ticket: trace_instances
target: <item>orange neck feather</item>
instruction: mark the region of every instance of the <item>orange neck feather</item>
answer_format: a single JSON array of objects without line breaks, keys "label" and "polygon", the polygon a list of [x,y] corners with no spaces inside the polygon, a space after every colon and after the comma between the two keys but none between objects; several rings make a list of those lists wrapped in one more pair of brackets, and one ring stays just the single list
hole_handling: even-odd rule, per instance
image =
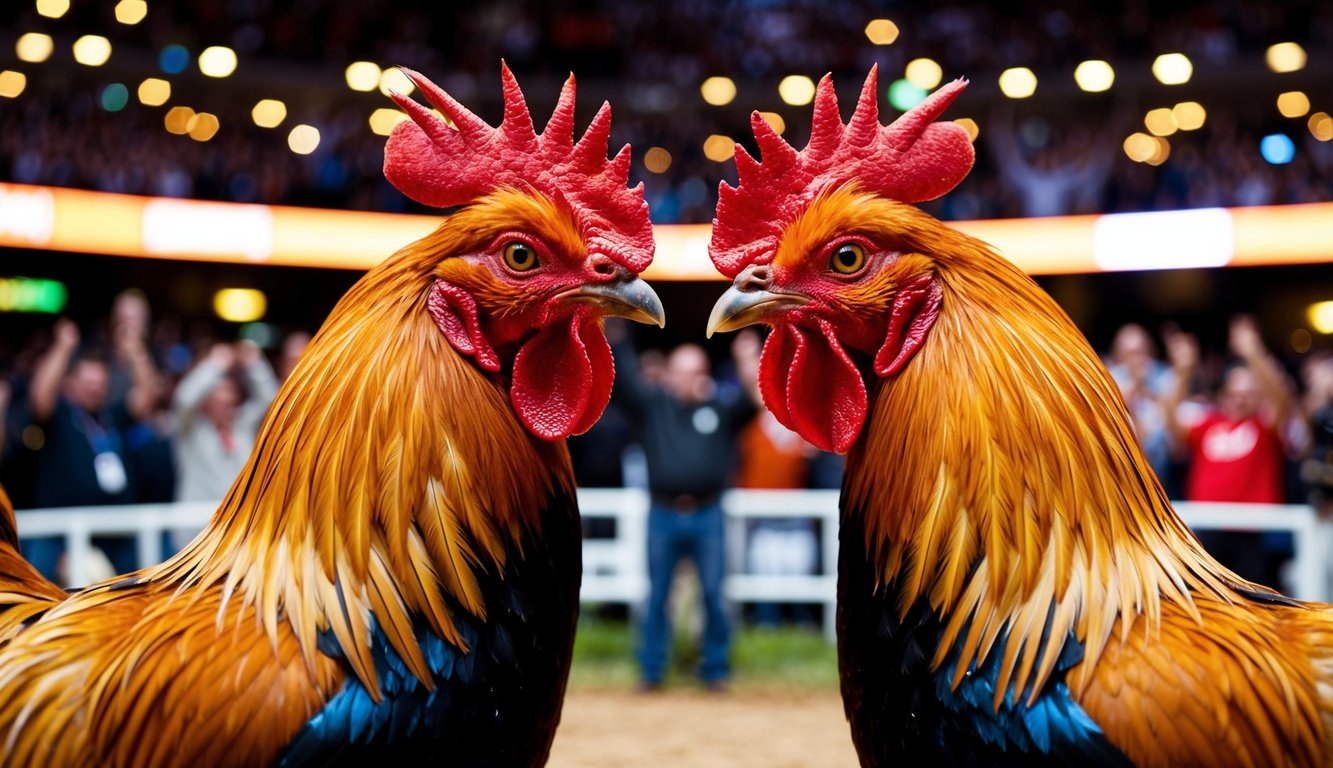
[{"label": "orange neck feather", "polygon": [[487,375],[455,353],[426,311],[425,300],[442,257],[462,252],[480,236],[464,211],[447,220],[436,233],[408,247],[363,277],[341,300],[278,395],[262,427],[252,456],[209,526],[186,550],[146,575],[166,590],[221,586],[225,600],[240,599],[255,607],[271,635],[282,620],[289,623],[310,659],[318,632],[331,629],[359,676],[373,692],[378,690],[369,652],[369,617],[372,610],[398,654],[425,680],[427,670],[410,628],[410,616],[425,616],[438,634],[463,648],[440,588],[471,614],[485,618],[476,573],[501,571],[508,549],[541,530],[540,509],[556,489],[572,493],[572,474],[564,443],[546,443],[531,436],[516,419],[498,377]]},{"label": "orange neck feather", "polygon": [[[1011,681],[1017,691],[1041,689],[1071,628],[1085,647],[1084,662],[1069,678],[1080,691],[1119,619],[1119,632],[1127,637],[1140,613],[1148,616],[1147,632],[1157,625],[1162,600],[1177,602],[1194,614],[1194,598],[1227,600],[1229,576],[1202,549],[1171,508],[1161,486],[1139,450],[1119,390],[1088,344],[1059,306],[1026,276],[975,240],[939,226],[931,250],[943,296],[942,312],[918,356],[899,377],[881,383],[863,438],[849,455],[845,509],[863,511],[868,550],[882,565],[883,583],[895,582],[902,611],[923,598],[940,614],[946,628],[934,662],[940,666],[954,645],[963,649],[954,680],[956,686],[972,661],[981,662],[992,650],[1005,654],[996,705]],[[1050,611],[1049,641],[1041,644]],[[1002,647],[994,645],[1003,632],[1009,637]]]}]

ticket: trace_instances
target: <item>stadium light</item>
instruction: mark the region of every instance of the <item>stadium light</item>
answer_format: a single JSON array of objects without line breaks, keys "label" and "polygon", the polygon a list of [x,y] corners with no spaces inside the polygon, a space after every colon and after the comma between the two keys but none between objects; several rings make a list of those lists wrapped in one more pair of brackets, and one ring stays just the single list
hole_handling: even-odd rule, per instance
[{"label": "stadium light", "polygon": [[111,83],[102,90],[100,97],[100,102],[103,109],[108,112],[118,112],[124,109],[129,100],[129,93],[127,87],[121,83]]},{"label": "stadium light", "polygon": [[1036,76],[1028,67],[1016,67],[1004,70],[999,77],[999,86],[1004,95],[1013,99],[1029,98],[1035,92],[1038,82]]},{"label": "stadium light", "polygon": [[979,124],[973,119],[964,117],[955,119],[954,122],[963,127],[967,132],[971,141],[975,143],[979,136]]},{"label": "stadium light", "polygon": [[1178,129],[1173,110],[1169,108],[1158,108],[1149,111],[1145,116],[1144,123],[1149,132],[1156,136],[1168,136],[1174,134]]},{"label": "stadium light", "polygon": [[1127,137],[1123,143],[1123,150],[1130,159],[1135,162],[1144,162],[1151,157],[1156,150],[1156,143],[1153,137],[1141,132],[1136,132]]},{"label": "stadium light", "polygon": [[803,106],[810,103],[813,99],[815,94],[815,84],[809,77],[802,75],[791,75],[783,78],[778,87],[779,95],[786,104],[793,106]]},{"label": "stadium light", "polygon": [[164,127],[170,133],[178,135],[184,135],[189,132],[190,122],[196,114],[192,108],[185,106],[175,106],[169,110],[164,117]]},{"label": "stadium light", "polygon": [[1110,64],[1103,60],[1087,60],[1082,62],[1075,68],[1074,77],[1076,83],[1080,89],[1086,92],[1104,92],[1110,89],[1114,82],[1115,76],[1114,70]]},{"label": "stadium light", "polygon": [[97,35],[84,35],[76,40],[72,47],[75,60],[80,64],[93,67],[103,66],[109,58],[112,52],[111,42],[107,38]]},{"label": "stadium light", "polygon": [[1310,305],[1307,309],[1307,317],[1313,329],[1322,334],[1328,335],[1333,333],[1333,301],[1322,301]]},{"label": "stadium light", "polygon": [[1157,56],[1152,65],[1152,71],[1155,77],[1162,83],[1168,85],[1176,85],[1183,84],[1189,81],[1192,75],[1192,62],[1182,53],[1168,53]]},{"label": "stadium light", "polygon": [[1291,162],[1295,153],[1295,145],[1291,138],[1281,133],[1275,133],[1264,136],[1260,143],[1260,153],[1265,161],[1273,165],[1282,165]]},{"label": "stadium light", "polygon": [[25,312],[51,314],[59,313],[66,305],[68,294],[64,283],[53,280],[22,277],[0,278],[0,312]]},{"label": "stadium light", "polygon": [[761,117],[776,133],[780,135],[784,133],[786,128],[785,121],[779,113],[763,111],[759,113]]},{"label": "stadium light", "polygon": [[196,141],[205,143],[215,136],[220,127],[219,119],[211,113],[198,113],[188,122],[188,136]]},{"label": "stadium light", "polygon": [[52,38],[48,35],[41,33],[31,32],[21,35],[17,40],[15,46],[16,55],[20,60],[31,63],[40,63],[45,61],[51,56],[54,46]]},{"label": "stadium light", "polygon": [[391,91],[403,95],[408,95],[415,89],[415,85],[401,70],[393,67],[383,70],[379,80],[379,90],[387,97]]},{"label": "stadium light", "polygon": [[891,83],[887,92],[887,97],[891,106],[900,111],[905,112],[915,106],[926,98],[927,93],[924,89],[917,86],[905,79],[899,79]]}]

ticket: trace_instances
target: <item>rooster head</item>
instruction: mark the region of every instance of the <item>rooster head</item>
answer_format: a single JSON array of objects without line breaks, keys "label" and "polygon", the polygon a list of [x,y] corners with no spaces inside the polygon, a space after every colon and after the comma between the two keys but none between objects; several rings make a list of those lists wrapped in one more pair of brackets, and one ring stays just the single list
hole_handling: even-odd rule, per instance
[{"label": "rooster head", "polygon": [[439,207],[462,206],[416,248],[429,272],[425,308],[451,346],[488,373],[509,373],[511,402],[522,423],[536,436],[551,440],[586,431],[597,421],[609,400],[614,374],[613,358],[601,327],[602,317],[612,315],[663,325],[663,309],[654,291],[637,275],[652,261],[654,243],[642,186],[627,188],[630,146],[607,161],[611,113],[604,103],[579,142],[573,140],[575,88],[573,75],[566,81],[553,114],[540,136],[536,134],[523,94],[510,70],[502,64],[504,118],[494,129],[420,74],[404,70],[440,114],[399,93],[392,96],[411,119],[396,126],[385,149],[385,177],[416,202]]},{"label": "rooster head", "polygon": [[763,162],[758,162],[737,145],[738,187],[722,183],[709,251],[716,268],[734,282],[714,306],[708,334],[762,322],[773,327],[761,356],[759,384],[765,403],[780,421],[823,450],[846,452],[859,436],[868,410],[867,376],[890,377],[901,371],[923,343],[942,306],[931,235],[940,229],[935,221],[908,204],[939,197],[959,183],[971,168],[975,153],[966,130],[954,122],[934,122],[967,84],[960,79],[943,87],[888,126],[879,124],[875,69],[870,71],[851,121],[842,123],[831,78],[825,75],[817,90],[810,141],[801,152],[787,144],[757,112],[751,120]]}]

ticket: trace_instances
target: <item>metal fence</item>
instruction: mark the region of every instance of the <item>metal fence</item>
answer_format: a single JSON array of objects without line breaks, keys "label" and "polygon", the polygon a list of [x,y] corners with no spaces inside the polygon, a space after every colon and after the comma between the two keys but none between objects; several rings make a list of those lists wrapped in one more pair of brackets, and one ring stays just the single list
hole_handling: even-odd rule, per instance
[{"label": "metal fence", "polygon": [[[838,491],[778,491],[740,490],[727,492],[721,500],[727,515],[729,570],[723,589],[734,606],[750,603],[807,603],[822,606],[825,634],[833,638],[838,537]],[[87,567],[91,536],[121,534],[136,537],[140,563],[157,563],[163,558],[164,532],[198,530],[207,523],[217,505],[209,502],[126,506],[46,509],[17,512],[21,537],[64,536],[67,547],[67,581],[75,585],[88,583]],[[579,489],[580,510],[586,521],[609,520],[609,535],[584,540],[584,571],[581,599],[584,603],[617,603],[637,607],[646,598],[648,587],[645,544],[649,499],[645,492],[635,489]],[[1283,586],[1292,597],[1328,602],[1329,590],[1326,554],[1331,527],[1320,522],[1309,506],[1177,502],[1174,507],[1194,529],[1233,529],[1290,532],[1296,549]],[[780,574],[754,572],[751,546],[766,522],[805,521],[817,547],[810,572]]]}]

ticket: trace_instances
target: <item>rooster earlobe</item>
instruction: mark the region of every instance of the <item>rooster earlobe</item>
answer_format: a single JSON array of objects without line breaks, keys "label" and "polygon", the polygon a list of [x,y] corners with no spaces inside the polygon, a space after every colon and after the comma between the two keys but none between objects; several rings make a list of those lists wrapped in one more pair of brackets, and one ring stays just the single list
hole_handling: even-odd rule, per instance
[{"label": "rooster earlobe", "polygon": [[898,374],[921,346],[938,316],[941,308],[941,289],[930,276],[926,274],[902,286],[895,297],[890,313],[886,339],[874,358],[874,370],[881,378]]},{"label": "rooster earlobe", "polygon": [[479,366],[492,373],[500,371],[500,364],[496,353],[482,332],[476,302],[468,292],[443,280],[437,280],[432,288],[427,301],[428,311],[450,344],[462,355],[474,358]]}]

